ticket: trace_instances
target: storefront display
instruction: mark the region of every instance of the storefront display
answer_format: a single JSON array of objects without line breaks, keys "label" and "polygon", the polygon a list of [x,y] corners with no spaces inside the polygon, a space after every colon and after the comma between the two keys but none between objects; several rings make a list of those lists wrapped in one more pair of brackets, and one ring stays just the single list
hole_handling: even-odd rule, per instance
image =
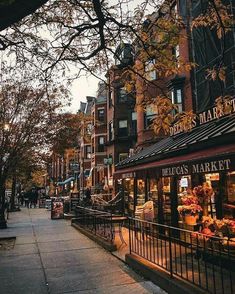
[{"label": "storefront display", "polygon": [[135,213],[135,217],[140,218],[143,211],[143,206],[145,203],[145,197],[146,199],[145,192],[145,183],[143,179],[137,179],[137,193],[136,198]]},{"label": "storefront display", "polygon": [[147,189],[148,193],[147,192],[148,197],[148,201],[149,200],[153,202],[154,210],[154,220],[157,221],[158,213],[158,196],[157,183],[157,179],[155,178],[150,178],[152,179],[147,179],[149,188]]},{"label": "storefront display", "polygon": [[134,214],[134,178],[126,178],[123,180],[124,194],[124,198],[125,210],[125,214],[133,216]]},{"label": "storefront display", "polygon": [[162,177],[163,188],[162,186],[163,196],[162,202],[163,216],[163,223],[166,224],[171,224],[171,190],[170,177],[164,177],[163,179]]}]

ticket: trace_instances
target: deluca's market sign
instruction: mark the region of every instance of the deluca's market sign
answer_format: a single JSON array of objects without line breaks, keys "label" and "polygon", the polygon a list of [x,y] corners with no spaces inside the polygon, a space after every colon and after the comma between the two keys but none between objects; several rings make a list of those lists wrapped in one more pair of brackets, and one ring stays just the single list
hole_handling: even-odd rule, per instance
[{"label": "deluca's market sign", "polygon": [[[170,128],[170,135],[173,136],[180,133],[186,132],[191,129],[199,125],[201,125],[228,115],[228,114],[223,111],[222,109],[218,109],[218,107],[214,107],[211,109],[209,109],[203,112],[198,114],[196,119],[192,119],[190,127],[181,122],[177,122],[171,127]],[[230,108],[230,112],[229,114],[235,113],[235,97],[230,100],[226,102],[226,106]]]},{"label": "deluca's market sign", "polygon": [[230,168],[231,160],[229,159],[221,159],[223,160],[218,160],[210,161],[202,163],[196,163],[191,165],[185,164],[177,166],[170,167],[168,168],[164,168],[161,170],[163,178],[165,176],[185,175],[189,174],[206,173],[216,172],[223,171],[228,171]]}]

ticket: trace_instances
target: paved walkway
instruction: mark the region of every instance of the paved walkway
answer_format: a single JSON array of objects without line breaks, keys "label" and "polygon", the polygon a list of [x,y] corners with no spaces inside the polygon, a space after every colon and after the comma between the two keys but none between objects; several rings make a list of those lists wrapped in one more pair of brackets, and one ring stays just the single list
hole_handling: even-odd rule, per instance
[{"label": "paved walkway", "polygon": [[0,250],[0,294],[21,294],[76,293],[80,293],[84,294],[93,293],[119,293],[135,294],[150,293],[162,294],[166,292],[150,282],[145,280],[134,272],[122,262],[113,256],[98,245],[80,233],[70,225],[70,221],[64,220],[51,220],[49,212],[44,209],[29,209],[24,208],[19,212],[11,213],[7,230],[0,230],[0,243],[2,237],[9,237],[16,236],[16,240],[14,248],[9,250]]}]

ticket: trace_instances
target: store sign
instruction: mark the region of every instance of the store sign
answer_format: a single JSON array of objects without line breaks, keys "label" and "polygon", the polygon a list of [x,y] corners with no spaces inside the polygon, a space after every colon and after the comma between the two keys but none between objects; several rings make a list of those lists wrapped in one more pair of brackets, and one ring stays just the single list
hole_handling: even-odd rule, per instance
[{"label": "store sign", "polygon": [[229,159],[224,159],[220,160],[217,160],[200,163],[196,163],[189,166],[188,164],[184,164],[179,166],[175,166],[161,169],[163,177],[167,176],[184,175],[190,174],[205,173],[217,172],[222,171],[226,171],[230,169],[231,160]]},{"label": "store sign", "polygon": [[189,174],[189,170],[188,165],[184,164],[185,165],[181,165],[176,167],[171,167],[162,169],[162,176],[169,176],[180,175],[184,175]]},{"label": "store sign", "polygon": [[[213,108],[200,113],[197,115],[197,119],[192,119],[191,124],[190,126],[187,125],[181,122],[179,122],[175,123],[171,128],[170,126],[170,135],[173,136],[180,133],[187,132],[197,126],[202,125],[214,120],[218,119],[227,115],[229,115],[221,110],[223,109],[218,109],[218,107],[213,107]],[[226,102],[227,105],[230,109],[230,114],[235,113],[235,98],[231,99],[231,100]]]},{"label": "store sign", "polygon": [[226,160],[221,160],[213,161],[197,164],[193,164],[192,167],[192,173],[202,173],[209,172],[207,173],[214,172],[228,170],[229,170],[231,161],[230,159],[224,159]]},{"label": "store sign", "polygon": [[122,174],[122,179],[131,178],[135,178],[136,177],[136,173],[134,172],[129,172],[131,173],[126,173]]}]

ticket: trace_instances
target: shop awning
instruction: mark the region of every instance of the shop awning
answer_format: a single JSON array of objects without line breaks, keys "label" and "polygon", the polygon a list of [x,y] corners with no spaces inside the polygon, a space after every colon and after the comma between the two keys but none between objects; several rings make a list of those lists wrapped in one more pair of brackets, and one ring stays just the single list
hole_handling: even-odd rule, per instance
[{"label": "shop awning", "polygon": [[122,174],[126,174],[136,172],[142,170],[146,170],[159,167],[160,168],[165,166],[182,164],[186,162],[202,161],[204,160],[212,157],[216,159],[216,158],[220,157],[225,156],[228,154],[234,154],[235,157],[235,143],[229,145],[211,148],[204,150],[198,151],[183,155],[167,158],[161,160],[155,161],[126,168],[121,168],[123,169],[117,170],[114,174],[114,178],[120,178]]},{"label": "shop awning", "polygon": [[67,184],[75,179],[73,178],[75,177],[71,177],[62,182],[58,182],[57,185],[63,185]]},{"label": "shop awning", "polygon": [[[231,115],[231,116],[219,119],[205,124],[195,128],[191,131],[187,133],[184,133],[170,137],[170,136],[156,143],[151,146],[144,149],[138,153],[133,156],[126,159],[116,165],[117,169],[120,169],[143,164],[143,163],[154,162],[165,159],[165,157],[167,161],[169,157],[175,157],[176,160],[178,160],[178,155],[190,153],[189,158],[192,156],[192,152],[201,149],[204,153],[204,149],[212,146],[216,146],[216,150],[218,145],[225,145],[230,143],[235,142],[235,115]],[[211,151],[216,152],[214,147]]]}]

